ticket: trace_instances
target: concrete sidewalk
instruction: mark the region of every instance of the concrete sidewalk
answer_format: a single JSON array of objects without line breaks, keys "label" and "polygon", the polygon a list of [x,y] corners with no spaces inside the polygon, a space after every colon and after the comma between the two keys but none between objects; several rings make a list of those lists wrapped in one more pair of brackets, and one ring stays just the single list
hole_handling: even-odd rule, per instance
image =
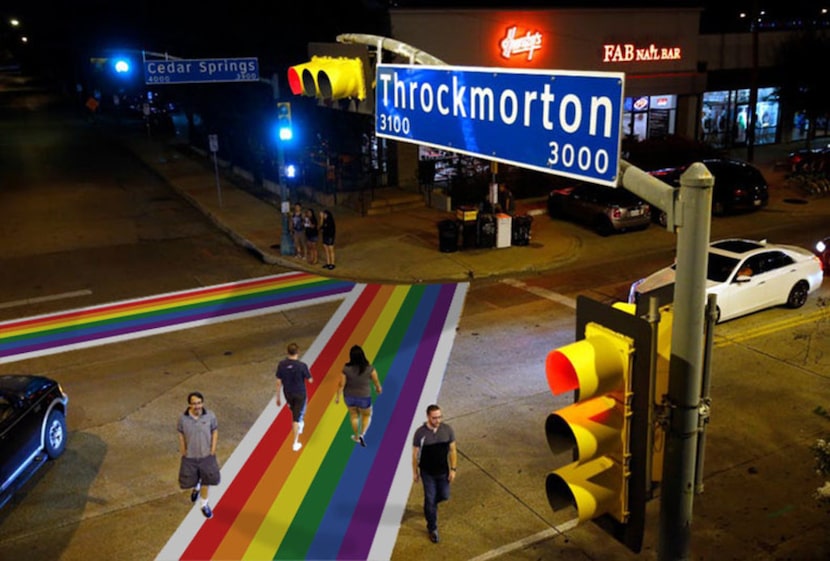
[{"label": "concrete sidewalk", "polygon": [[[145,137],[133,134],[120,137],[125,146],[238,243],[261,257],[264,262],[326,276],[344,278],[361,282],[412,283],[470,280],[554,269],[577,258],[580,245],[579,239],[562,231],[547,215],[544,201],[517,201],[517,215],[528,215],[532,218],[530,243],[523,246],[463,249],[453,252],[440,252],[438,223],[444,220],[456,220],[455,214],[427,207],[381,215],[362,216],[352,209],[342,206],[332,209],[337,227],[336,244],[336,268],[330,271],[324,268],[323,248],[319,247],[320,261],[316,266],[281,252],[280,246],[282,217],[280,213],[278,196],[268,193],[255,195],[239,186],[246,180],[219,172],[219,187],[211,160],[161,142],[151,142]],[[780,164],[792,147],[776,145],[756,148],[756,163],[771,183],[783,181],[784,174]],[[322,210],[322,206],[311,204],[315,211]]]}]

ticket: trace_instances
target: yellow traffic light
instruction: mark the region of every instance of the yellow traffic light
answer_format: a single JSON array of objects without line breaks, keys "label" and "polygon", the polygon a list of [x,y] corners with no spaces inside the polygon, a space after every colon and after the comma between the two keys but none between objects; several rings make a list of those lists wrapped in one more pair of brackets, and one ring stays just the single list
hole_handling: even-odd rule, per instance
[{"label": "yellow traffic light", "polygon": [[554,395],[577,389],[579,393],[578,401],[549,415],[546,424],[546,434],[550,448],[555,454],[575,448],[576,461],[550,473],[545,484],[551,508],[558,510],[568,505],[575,506],[580,522],[587,521],[607,513],[623,524],[628,518],[629,434],[632,356],[635,350],[633,339],[594,323],[587,323],[584,339],[550,352],[546,362],[546,373],[549,386]]},{"label": "yellow traffic light", "polygon": [[288,69],[288,80],[290,89],[294,95],[304,95],[333,100],[355,98],[362,101],[366,99],[366,87],[363,63],[360,57],[342,57],[314,56],[309,62],[293,66]]},{"label": "yellow traffic light", "polygon": [[545,426],[547,442],[553,453],[569,452],[565,465],[549,473],[546,479],[546,493],[553,511],[569,507],[575,508],[579,522],[592,521],[634,552],[641,550],[645,523],[645,505],[651,494],[651,400],[652,358],[657,351],[655,334],[648,320],[580,295],[577,299],[576,342],[551,351],[546,358],[546,378],[552,393],[557,395],[574,390],[574,403],[548,414]]}]

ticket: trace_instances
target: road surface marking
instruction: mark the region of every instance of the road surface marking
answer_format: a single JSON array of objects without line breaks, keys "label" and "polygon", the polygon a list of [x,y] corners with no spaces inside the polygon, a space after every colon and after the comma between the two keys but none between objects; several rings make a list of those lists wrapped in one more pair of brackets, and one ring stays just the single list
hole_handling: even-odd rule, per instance
[{"label": "road surface marking", "polygon": [[91,295],[93,291],[86,289],[44,296],[0,303],[0,309],[16,307],[38,303],[85,296]]},{"label": "road surface marking", "polygon": [[210,324],[343,299],[354,288],[355,282],[326,278],[302,272],[293,272],[118,302],[0,322],[0,364],[72,350],[117,342]]},{"label": "road surface marking", "polygon": [[542,531],[518,541],[503,546],[468,560],[469,561],[487,561],[495,559],[521,549],[563,533],[572,529],[578,525],[578,519],[573,519],[549,529]]},{"label": "road surface marking", "polygon": [[823,307],[806,314],[800,314],[770,323],[763,323],[754,328],[744,330],[734,335],[721,336],[717,335],[713,347],[718,348],[740,343],[759,337],[780,331],[797,327],[805,324],[818,322],[823,320],[830,319],[830,307]]},{"label": "road surface marking", "polygon": [[539,287],[530,286],[520,280],[507,278],[500,281],[503,283],[526,291],[542,298],[547,299],[571,308],[576,310],[576,300],[558,293]]},{"label": "road surface marking", "polygon": [[[303,356],[315,379],[309,387],[302,448],[296,453],[292,449],[290,408],[270,402],[222,467],[221,483],[211,490],[214,518],[207,520],[193,507],[158,556],[156,561],[229,559],[246,560],[277,559],[390,559],[412,485],[410,438],[428,404],[436,401],[445,374],[468,284],[418,285],[356,285]],[[360,344],[377,370],[383,385],[383,393],[373,404],[373,420],[366,447],[356,446],[350,438],[351,428],[347,407],[333,402],[351,344]]]}]

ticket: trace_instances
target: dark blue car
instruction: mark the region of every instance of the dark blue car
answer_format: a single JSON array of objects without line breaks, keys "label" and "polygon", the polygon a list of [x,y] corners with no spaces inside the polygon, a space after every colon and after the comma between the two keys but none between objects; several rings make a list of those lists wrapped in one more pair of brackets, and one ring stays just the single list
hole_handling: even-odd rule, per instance
[{"label": "dark blue car", "polygon": [[64,452],[67,438],[66,413],[68,398],[57,381],[41,376],[21,375],[0,375],[0,507],[6,503],[14,493],[46,460],[56,458]]}]

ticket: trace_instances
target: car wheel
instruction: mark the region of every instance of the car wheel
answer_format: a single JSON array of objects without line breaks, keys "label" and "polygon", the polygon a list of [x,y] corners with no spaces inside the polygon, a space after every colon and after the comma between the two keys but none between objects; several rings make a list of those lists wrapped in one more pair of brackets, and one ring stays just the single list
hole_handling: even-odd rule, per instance
[{"label": "car wheel", "polygon": [[45,426],[45,453],[52,459],[56,458],[64,452],[66,445],[66,426],[64,414],[58,410],[52,410],[47,418]]},{"label": "car wheel", "polygon": [[719,306],[716,306],[714,322],[716,324],[720,322],[721,316],[721,310]]},{"label": "car wheel", "polygon": [[658,221],[659,225],[665,228],[667,225],[667,213],[663,211],[660,211],[658,217]]},{"label": "car wheel", "polygon": [[614,233],[614,228],[610,221],[608,217],[604,215],[599,215],[596,220],[594,226],[595,231],[602,236],[608,236]]},{"label": "car wheel", "polygon": [[786,303],[789,308],[799,308],[804,305],[807,299],[809,291],[809,286],[807,282],[802,280],[794,285],[790,292]]}]

